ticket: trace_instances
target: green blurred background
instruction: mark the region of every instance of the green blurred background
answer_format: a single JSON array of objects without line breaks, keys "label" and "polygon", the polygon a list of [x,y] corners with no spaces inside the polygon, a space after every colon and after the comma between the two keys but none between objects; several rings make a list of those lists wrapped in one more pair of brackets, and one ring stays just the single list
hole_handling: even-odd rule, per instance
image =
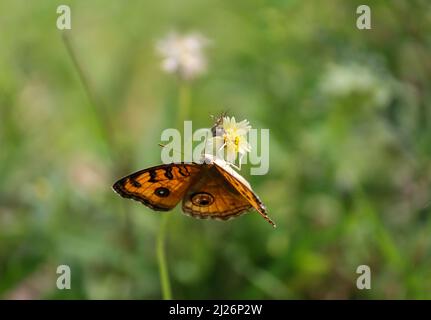
[{"label": "green blurred background", "polygon": [[[164,128],[177,126],[179,80],[161,70],[154,44],[173,30],[180,32],[197,31],[210,39],[207,73],[190,84],[190,116],[195,128],[211,126],[210,115],[226,110],[238,119],[248,119],[255,128],[270,128],[270,171],[265,176],[249,176],[247,168],[242,171],[268,208],[278,227],[274,230],[255,212],[227,222],[194,220],[174,210],[167,226],[166,253],[174,298],[292,299],[296,298],[341,299],[431,298],[431,244],[430,193],[431,171],[431,5],[429,1],[371,1],[372,30],[356,29],[356,8],[364,1],[273,1],[253,0],[219,1],[42,1],[0,1],[0,298],[105,299],[109,298],[158,299],[162,297],[156,253],[156,241],[162,216],[135,202],[121,198],[110,189],[113,182],[128,173],[160,163],[160,134]],[[64,38],[56,27],[57,5],[69,4],[72,11],[72,30]],[[65,263],[72,269],[72,290],[56,289],[56,268]],[[356,267],[369,264],[372,274],[372,290],[356,289]]]}]

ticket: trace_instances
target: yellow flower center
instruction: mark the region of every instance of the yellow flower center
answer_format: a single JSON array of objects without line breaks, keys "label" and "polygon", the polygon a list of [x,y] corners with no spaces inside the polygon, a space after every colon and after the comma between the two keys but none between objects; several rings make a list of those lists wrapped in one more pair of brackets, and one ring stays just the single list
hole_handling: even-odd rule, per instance
[{"label": "yellow flower center", "polygon": [[234,143],[235,145],[235,151],[238,152],[239,150],[239,141],[240,143],[239,139],[240,140],[239,136],[236,136],[235,139]]},{"label": "yellow flower center", "polygon": [[231,133],[225,133],[223,136],[224,140],[224,144],[226,145],[230,144],[231,145],[233,143],[235,147],[235,152],[239,152],[239,146],[241,137],[240,136],[235,134],[236,133],[229,132]]}]

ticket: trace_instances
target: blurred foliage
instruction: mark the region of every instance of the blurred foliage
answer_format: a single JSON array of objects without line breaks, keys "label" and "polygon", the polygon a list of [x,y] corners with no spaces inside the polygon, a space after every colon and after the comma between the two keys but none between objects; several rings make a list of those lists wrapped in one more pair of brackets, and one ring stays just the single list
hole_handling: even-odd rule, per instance
[{"label": "blurred foliage", "polygon": [[[76,68],[61,32],[56,27],[56,8],[65,1],[0,1],[0,298],[102,299],[107,298],[159,299],[161,295],[155,245],[161,215],[113,193],[110,186],[118,178],[139,169],[160,164],[160,134],[164,128],[176,126],[178,80],[162,72],[154,46],[157,41],[171,31],[198,31],[210,39],[208,73],[191,84],[191,119],[195,128],[210,126],[210,115],[226,110],[238,119],[247,118],[255,128],[270,128],[270,172],[264,176],[246,176],[265,203],[279,228],[274,230],[254,212],[228,222],[192,220],[175,209],[167,227],[167,255],[174,298],[279,299],[302,298],[431,298],[431,221],[430,217],[431,147],[431,7],[430,1],[371,1],[372,31],[356,29],[356,7],[364,1],[239,0],[235,1],[67,1],[72,11],[72,30],[66,36],[82,70]],[[68,264],[72,270],[72,290],[59,291],[55,286],[57,265]],[[372,271],[372,290],[356,289],[357,265],[368,264]]]}]

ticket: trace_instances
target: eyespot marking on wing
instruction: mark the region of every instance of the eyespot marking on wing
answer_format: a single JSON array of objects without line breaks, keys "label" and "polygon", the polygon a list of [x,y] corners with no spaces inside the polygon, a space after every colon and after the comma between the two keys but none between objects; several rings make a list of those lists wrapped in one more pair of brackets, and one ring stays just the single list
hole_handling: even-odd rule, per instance
[{"label": "eyespot marking on wing", "polygon": [[155,189],[154,194],[158,196],[158,197],[165,198],[169,196],[170,192],[168,188],[162,187],[157,187],[159,188]]},{"label": "eyespot marking on wing", "polygon": [[191,195],[190,198],[193,204],[197,206],[203,207],[211,205],[214,201],[214,197],[210,194],[206,192],[199,192]]}]

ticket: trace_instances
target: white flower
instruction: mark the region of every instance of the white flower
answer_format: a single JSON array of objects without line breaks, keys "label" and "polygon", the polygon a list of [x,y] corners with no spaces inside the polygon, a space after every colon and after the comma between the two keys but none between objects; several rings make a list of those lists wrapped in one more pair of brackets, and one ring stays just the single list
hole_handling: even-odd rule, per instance
[{"label": "white flower", "polygon": [[239,156],[239,163],[241,166],[241,159],[246,153],[251,151],[251,147],[247,140],[247,135],[251,127],[248,121],[244,120],[237,123],[234,117],[231,118],[227,117],[223,117],[223,121],[216,132],[216,135],[207,141],[207,149],[213,154],[222,159],[226,159],[227,162],[234,164],[238,154]]},{"label": "white flower", "polygon": [[165,38],[159,41],[155,47],[163,59],[162,64],[162,69],[169,73],[176,73],[183,79],[190,80],[206,71],[207,66],[207,62],[202,49],[208,44],[208,40],[199,34],[194,33],[183,35],[179,35],[175,33],[171,33]]}]

